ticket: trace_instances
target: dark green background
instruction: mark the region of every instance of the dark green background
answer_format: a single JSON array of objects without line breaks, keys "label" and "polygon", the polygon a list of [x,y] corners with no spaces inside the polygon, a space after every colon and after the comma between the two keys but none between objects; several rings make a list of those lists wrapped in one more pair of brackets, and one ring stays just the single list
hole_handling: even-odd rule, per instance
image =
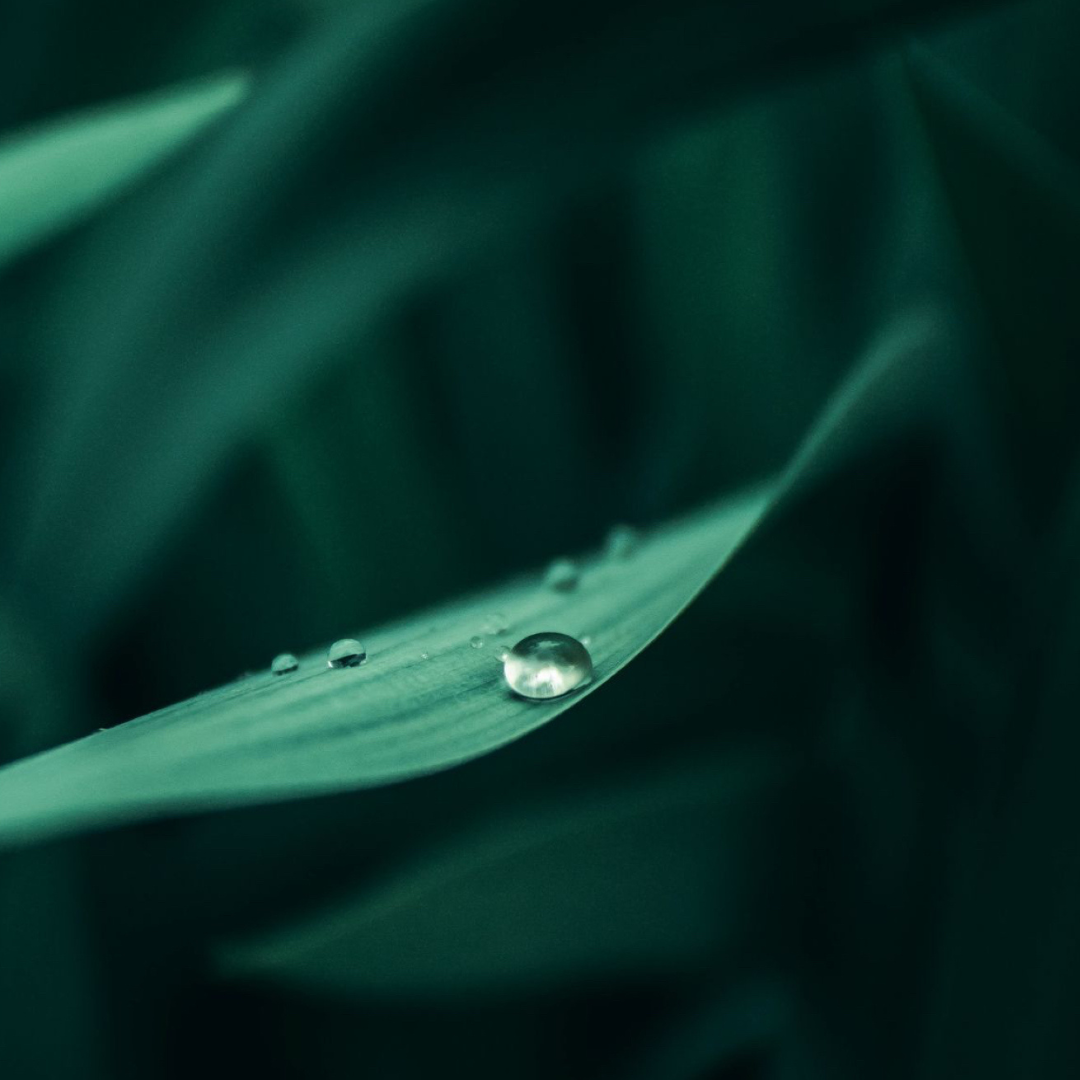
[{"label": "dark green background", "polygon": [[[268,661],[595,543],[616,519],[649,525],[780,467],[840,380],[865,357],[907,340],[916,377],[878,439],[760,531],[698,603],[612,683],[527,740],[447,773],[375,791],[143,825],[8,855],[0,863],[0,1074],[13,1080],[184,1077],[926,1078],[1071,1077],[1080,1074],[1080,562],[1078,376],[1080,13],[1075,4],[833,0],[816,3],[421,0],[232,0],[181,4],[37,2],[0,7],[0,128],[18,126],[228,68],[252,72],[249,99],[90,220],[9,266],[0,278],[0,760],[7,761],[178,700]],[[423,912],[405,906],[347,994],[218,975],[221,947],[426,867],[480,859],[492,830],[524,835],[556,819],[570,836],[499,878],[449,888]],[[759,749],[781,747],[797,764],[792,780],[689,812],[670,792],[727,790]],[[589,824],[598,804],[623,807],[615,830]]]}]

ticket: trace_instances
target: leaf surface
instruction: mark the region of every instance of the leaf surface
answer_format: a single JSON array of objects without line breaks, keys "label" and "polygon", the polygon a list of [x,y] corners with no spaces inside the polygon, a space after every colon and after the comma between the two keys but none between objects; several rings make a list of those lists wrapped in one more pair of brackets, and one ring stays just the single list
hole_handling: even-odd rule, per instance
[{"label": "leaf surface", "polygon": [[238,75],[227,75],[59,120],[0,140],[0,266],[74,223],[143,174],[204,127],[237,104],[246,93],[247,79]]},{"label": "leaf surface", "polygon": [[[934,320],[909,313],[894,326],[843,383],[783,474],[656,531],[627,559],[600,555],[584,560],[578,588],[566,593],[545,587],[540,573],[361,635],[369,659],[359,668],[328,669],[323,648],[304,654],[296,674],[274,677],[268,671],[0,769],[0,846],[168,813],[263,802],[389,783],[452,766],[503,746],[549,721],[602,685],[665,629],[724,565],[777,503],[922,420],[917,399],[927,385]],[[506,688],[497,655],[500,640],[510,644],[528,634],[551,629],[589,640],[596,676],[581,692],[539,703],[516,698]],[[495,612],[505,617],[508,633],[482,635]]]}]

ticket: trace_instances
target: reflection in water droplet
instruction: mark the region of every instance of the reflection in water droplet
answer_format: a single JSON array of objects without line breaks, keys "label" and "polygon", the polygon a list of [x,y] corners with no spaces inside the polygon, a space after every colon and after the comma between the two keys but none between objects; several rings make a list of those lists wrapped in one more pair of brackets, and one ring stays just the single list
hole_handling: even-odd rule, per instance
[{"label": "reflection in water droplet", "polygon": [[274,657],[270,666],[270,670],[273,675],[283,675],[296,671],[299,665],[299,662],[296,656],[290,653],[283,653]]},{"label": "reflection in water droplet", "polygon": [[327,656],[327,664],[331,668],[355,667],[365,662],[367,657],[365,648],[360,642],[354,639],[340,639],[330,646]]},{"label": "reflection in water droplet", "polygon": [[593,675],[592,661],[588,650],[575,638],[556,632],[532,634],[518,642],[504,660],[504,676],[511,690],[523,697],[531,699],[547,699],[562,696],[588,683]]},{"label": "reflection in water droplet", "polygon": [[470,646],[476,650],[484,646],[484,641],[481,636],[476,635],[470,638]]},{"label": "reflection in water droplet", "polygon": [[562,592],[571,591],[577,587],[579,580],[579,571],[577,565],[569,559],[558,559],[549,566],[544,579],[546,586],[551,589]]},{"label": "reflection in water droplet", "polygon": [[623,524],[613,526],[607,536],[605,543],[605,550],[608,557],[612,559],[626,559],[634,553],[638,545],[640,537],[638,531],[631,526]]},{"label": "reflection in water droplet", "polygon": [[495,635],[507,632],[510,628],[509,620],[504,612],[494,612],[488,615],[480,629],[482,634],[491,635]]}]

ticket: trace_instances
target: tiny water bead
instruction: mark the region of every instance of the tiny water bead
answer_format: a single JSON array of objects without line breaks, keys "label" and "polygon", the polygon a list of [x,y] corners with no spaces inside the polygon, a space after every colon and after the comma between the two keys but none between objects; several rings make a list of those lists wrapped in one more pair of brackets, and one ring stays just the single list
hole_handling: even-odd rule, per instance
[{"label": "tiny water bead", "polygon": [[504,675],[509,688],[520,697],[538,700],[556,698],[575,690],[591,681],[593,673],[592,659],[587,649],[577,639],[561,633],[549,631],[530,635],[520,641],[509,651],[504,660]]},{"label": "tiny water bead", "polygon": [[509,621],[505,613],[496,611],[488,615],[481,627],[481,633],[488,635],[496,635],[508,632],[510,628]]},{"label": "tiny water bead", "polygon": [[355,667],[365,662],[367,657],[366,651],[363,645],[355,639],[340,639],[332,644],[328,650],[327,659],[328,667],[333,668]]},{"label": "tiny water bead", "polygon": [[605,542],[605,551],[608,557],[615,560],[628,559],[636,550],[640,540],[640,534],[634,527],[624,524],[619,524],[612,527],[608,533]]},{"label": "tiny water bead", "polygon": [[270,668],[271,674],[277,676],[288,674],[296,671],[299,666],[299,662],[296,656],[290,653],[283,653],[274,657],[271,663]]},{"label": "tiny water bead", "polygon": [[574,590],[579,582],[580,573],[576,564],[568,559],[556,559],[547,569],[544,580],[547,587],[560,592],[568,592]]},{"label": "tiny water bead", "polygon": [[471,637],[469,643],[472,648],[477,649],[484,647],[484,640],[480,635],[476,635]]}]

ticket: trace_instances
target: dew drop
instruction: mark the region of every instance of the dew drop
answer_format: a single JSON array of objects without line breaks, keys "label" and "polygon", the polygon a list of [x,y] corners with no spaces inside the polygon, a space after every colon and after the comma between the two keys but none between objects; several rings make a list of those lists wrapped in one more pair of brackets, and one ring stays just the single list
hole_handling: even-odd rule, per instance
[{"label": "dew drop", "polygon": [[287,652],[278,655],[273,658],[270,667],[271,674],[277,676],[288,674],[296,671],[299,666],[299,661],[295,655]]},{"label": "dew drop", "polygon": [[332,644],[328,650],[327,659],[328,667],[332,668],[355,667],[365,662],[367,657],[366,650],[360,642],[354,639],[340,639]]},{"label": "dew drop", "polygon": [[491,635],[496,635],[508,632],[510,628],[509,621],[505,613],[496,611],[488,615],[481,627],[482,634]]},{"label": "dew drop", "polygon": [[480,635],[476,635],[470,638],[470,646],[475,649],[483,648],[484,640]]},{"label": "dew drop", "polygon": [[616,560],[628,559],[636,550],[640,539],[639,531],[631,526],[624,524],[619,524],[612,527],[607,536],[605,543],[605,551],[609,559]]},{"label": "dew drop", "polygon": [[544,632],[530,635],[517,643],[504,659],[504,675],[509,688],[520,696],[531,699],[548,699],[565,695],[588,683],[592,679],[593,669],[591,657],[587,649],[575,638],[556,632]]},{"label": "dew drop", "polygon": [[579,580],[579,570],[576,564],[568,559],[557,559],[548,567],[544,580],[546,587],[561,592],[568,592],[573,590],[577,587]]}]

